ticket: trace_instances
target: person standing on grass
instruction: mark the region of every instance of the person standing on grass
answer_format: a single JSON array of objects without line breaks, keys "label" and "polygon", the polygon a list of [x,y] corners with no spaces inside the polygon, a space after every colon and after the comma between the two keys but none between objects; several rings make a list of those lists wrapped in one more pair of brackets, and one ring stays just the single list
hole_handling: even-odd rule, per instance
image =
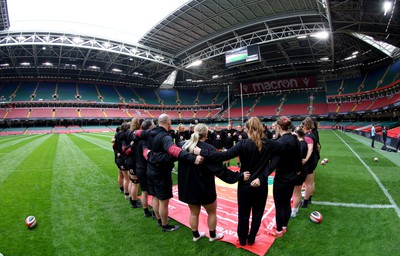
[{"label": "person standing on grass", "polygon": [[387,141],[387,127],[384,127],[382,131],[382,138],[383,144],[384,144],[382,149],[386,150],[387,149],[386,145]]},{"label": "person standing on grass", "polygon": [[276,122],[276,131],[281,137],[276,141],[286,146],[284,153],[278,155],[273,158],[270,171],[275,170],[275,175],[273,187],[273,193],[276,215],[276,229],[268,230],[268,234],[277,237],[281,237],[286,232],[291,213],[291,199],[298,174],[301,170],[302,166],[300,147],[298,139],[293,135],[291,133],[291,129],[292,123],[290,119],[284,116],[279,118]]},{"label": "person standing on grass", "polygon": [[118,165],[117,160],[118,159],[117,155],[118,151],[117,152],[116,138],[118,134],[120,131],[120,127],[117,127],[116,130],[116,132],[111,140],[111,141],[113,144],[112,149],[113,147],[114,155],[114,161],[118,168],[118,177],[117,179],[120,191],[122,194],[124,191],[124,178],[123,174]]},{"label": "person standing on grass", "polygon": [[[235,183],[241,178],[245,182],[250,176],[250,172],[233,172],[229,170],[220,162],[206,160],[200,165],[195,165],[189,162],[180,160],[178,167],[178,184],[179,200],[188,204],[190,209],[190,224],[193,235],[193,241],[197,241],[201,238],[205,236],[205,232],[199,232],[198,229],[199,216],[202,205],[207,212],[208,216],[207,221],[209,229],[210,242],[221,239],[223,235],[222,233],[216,234],[217,217],[216,212],[217,204],[216,199],[215,176],[226,182],[231,184]],[[208,133],[208,127],[204,124],[197,124],[191,137],[181,148],[189,153],[193,153],[195,146],[205,150],[216,151],[212,145],[205,143]]]},{"label": "person standing on grass", "polygon": [[311,202],[313,193],[315,188],[315,170],[317,166],[319,159],[318,145],[318,141],[315,135],[312,131],[314,127],[314,122],[310,117],[306,117],[302,123],[303,129],[305,133],[305,137],[310,139],[306,140],[308,147],[307,155],[305,159],[302,160],[303,164],[307,163],[307,174],[305,182],[305,186],[306,186],[304,199],[302,204],[302,208],[307,208]]},{"label": "person standing on grass", "polygon": [[372,124],[371,131],[371,139],[372,139],[371,143],[371,147],[374,148],[374,144],[376,133],[374,124]]},{"label": "person standing on grass", "polygon": [[[236,144],[243,140],[248,138],[247,133],[244,131],[243,126],[242,124],[241,124],[237,126],[237,129],[234,134],[234,138],[235,144]],[[240,162],[240,157],[237,157],[237,167],[241,168],[240,167],[241,163]]]},{"label": "person standing on grass", "polygon": [[128,131],[130,127],[129,123],[123,123],[121,126],[119,133],[117,134],[115,138],[116,148],[116,164],[123,176],[123,186],[124,194],[126,199],[129,199],[129,187],[130,181],[129,176],[128,169],[125,168],[125,157],[126,159],[125,151],[126,145],[127,147],[126,140],[126,134]]},{"label": "person standing on grass", "polygon": [[[174,159],[165,163],[160,163],[160,164],[149,161],[147,166],[148,170],[147,172],[149,185],[154,189],[153,204],[153,209],[163,232],[174,231],[178,229],[180,225],[169,225],[168,220],[168,211],[169,199],[173,197],[172,190],[172,181],[171,172],[174,166]],[[148,147],[152,154],[156,153],[165,153],[177,159],[183,159],[198,164],[202,163],[202,157],[197,157],[181,149],[174,144],[173,139],[168,132],[171,128],[171,120],[168,114],[161,114],[158,119],[158,124],[159,126],[151,130],[145,130],[147,131],[139,130],[135,131],[135,135],[139,138],[145,139]]]},{"label": "person standing on grass", "polygon": [[140,124],[143,120],[138,118],[133,118],[130,123],[130,129],[126,132],[126,136],[125,138],[127,146],[124,151],[126,156],[125,161],[125,168],[129,171],[130,185],[129,189],[130,203],[132,208],[140,208],[141,204],[138,200],[139,179],[137,175],[136,168],[136,159],[135,150],[134,135],[134,131],[140,128]]},{"label": "person standing on grass", "polygon": [[[147,145],[145,140],[135,140],[136,145],[135,149],[136,167],[136,172],[139,179],[139,183],[142,191],[141,200],[144,212],[144,217],[151,217],[152,215],[148,208],[148,194],[154,196],[154,189],[149,186],[147,171],[147,159],[143,156],[143,152],[148,151]],[[141,130],[150,130],[155,127],[154,120],[148,119],[141,122]],[[158,156],[162,158],[155,161],[161,165],[163,162],[167,163],[172,160],[172,157],[167,154],[163,153]]]},{"label": "person standing on grass", "polygon": [[[230,122],[227,127],[227,128],[222,130],[224,141],[224,149],[227,150],[231,148],[234,144],[234,132],[237,130],[232,129],[232,125]],[[230,166],[230,160],[229,160],[224,163],[228,166]]]},{"label": "person standing on grass", "polygon": [[308,171],[309,167],[308,163],[307,154],[309,147],[312,149],[313,143],[312,145],[313,141],[310,138],[306,137],[304,131],[303,131],[301,126],[295,128],[295,134],[296,134],[300,144],[300,148],[301,158],[305,160],[303,164],[303,167],[297,177],[293,194],[293,205],[291,213],[291,217],[296,217],[297,215],[302,198],[302,196],[301,192],[302,186],[305,181]]},{"label": "person standing on grass", "polygon": [[[251,117],[246,124],[248,138],[240,141],[230,149],[224,152],[218,152],[196,148],[194,152],[203,156],[207,159],[211,159],[215,161],[222,161],[240,156],[241,162],[240,172],[242,173],[246,171],[250,171],[250,177],[248,181],[239,181],[237,190],[238,212],[238,228],[237,230],[240,246],[253,245],[260,226],[266,203],[268,192],[268,177],[267,168],[273,154],[281,152],[285,149],[283,145],[275,141],[264,138],[263,127],[259,118]],[[250,214],[252,214],[252,220],[250,232],[249,227]]]}]

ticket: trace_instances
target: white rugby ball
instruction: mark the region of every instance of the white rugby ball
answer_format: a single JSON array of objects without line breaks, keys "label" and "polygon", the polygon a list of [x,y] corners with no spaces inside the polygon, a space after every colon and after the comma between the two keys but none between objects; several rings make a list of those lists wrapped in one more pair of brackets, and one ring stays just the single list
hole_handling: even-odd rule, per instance
[{"label": "white rugby ball", "polygon": [[326,163],[323,159],[321,162],[321,165],[325,165]]},{"label": "white rugby ball", "polygon": [[322,222],[323,218],[321,214],[322,213],[317,212],[319,211],[315,211],[311,213],[310,216],[310,220],[314,223],[318,224]]},{"label": "white rugby ball", "polygon": [[327,164],[328,162],[328,158],[324,158],[324,160]]},{"label": "white rugby ball", "polygon": [[35,227],[36,223],[36,219],[35,217],[31,215],[32,216],[28,216],[26,219],[25,223],[28,228],[32,228]]},{"label": "white rugby ball", "polygon": [[376,156],[374,159],[374,162],[378,162],[379,160]]}]

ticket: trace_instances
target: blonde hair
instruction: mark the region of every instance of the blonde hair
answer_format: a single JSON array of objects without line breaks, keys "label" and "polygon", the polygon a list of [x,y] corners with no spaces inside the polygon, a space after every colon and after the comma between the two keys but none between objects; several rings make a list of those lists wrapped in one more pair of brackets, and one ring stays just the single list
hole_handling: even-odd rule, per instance
[{"label": "blonde hair", "polygon": [[314,122],[310,117],[306,117],[303,121],[302,123],[304,128],[306,128],[306,130],[310,130],[314,128]]},{"label": "blonde hair", "polygon": [[132,119],[130,123],[130,130],[133,131],[134,131],[140,128],[141,122],[142,120],[136,117]]},{"label": "blonde hair", "polygon": [[205,124],[201,123],[199,124],[197,124],[194,129],[194,133],[192,134],[190,139],[187,141],[185,143],[182,148],[183,150],[187,150],[188,152],[193,153],[194,149],[201,138],[203,138],[207,136],[208,132],[208,128]]},{"label": "blonde hair", "polygon": [[264,130],[264,128],[259,118],[257,117],[251,117],[246,123],[246,127],[248,131],[247,134],[248,132],[249,139],[251,139],[256,145],[259,151],[261,151],[262,147],[262,139],[265,136],[263,132]]}]

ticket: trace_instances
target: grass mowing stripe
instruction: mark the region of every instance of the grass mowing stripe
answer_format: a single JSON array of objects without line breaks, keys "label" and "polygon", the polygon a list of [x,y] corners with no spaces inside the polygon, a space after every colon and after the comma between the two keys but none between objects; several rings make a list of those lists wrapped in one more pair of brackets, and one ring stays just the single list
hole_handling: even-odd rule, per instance
[{"label": "grass mowing stripe", "polygon": [[[8,160],[12,161],[16,164],[10,167],[13,171],[1,185],[0,194],[0,235],[1,239],[0,246],[0,252],[6,255],[54,255],[57,253],[53,250],[52,243],[51,224],[49,215],[51,206],[50,195],[50,190],[52,183],[52,172],[53,163],[57,141],[57,137],[51,135],[42,138],[38,141],[33,142],[28,149],[25,149],[24,158],[18,163],[14,162],[15,156]],[[37,219],[37,225],[34,229],[30,230],[25,226],[25,218],[30,215],[34,215]]]},{"label": "grass mowing stripe", "polygon": [[[51,194],[52,207],[51,211],[53,227],[54,242],[54,246],[58,251],[60,255],[108,255],[113,254],[111,249],[115,244],[111,243],[106,246],[105,241],[112,241],[118,225],[119,220],[113,218],[109,219],[109,212],[118,212],[118,210],[108,207],[111,205],[110,188],[112,180],[101,171],[97,165],[86,156],[68,136],[69,135],[60,135],[60,140],[54,164],[54,179]],[[121,240],[121,243],[126,241]]]},{"label": "grass mowing stripe", "polygon": [[7,147],[15,145],[24,141],[38,137],[40,136],[23,136],[25,137],[15,138],[14,139],[9,141],[10,140],[4,141],[0,141],[0,150]]},{"label": "grass mowing stripe", "polygon": [[399,218],[400,218],[400,210],[396,203],[388,191],[383,185],[379,179],[376,175],[371,169],[361,158],[343,139],[335,132],[333,133],[348,147],[359,160],[369,172],[371,174],[390,202],[394,207],[395,210]]},{"label": "grass mowing stripe", "polygon": [[[109,142],[107,142],[108,146],[109,147],[105,146],[106,144],[104,140],[98,139],[89,139],[86,137],[81,135],[75,134],[71,134],[73,135],[80,138],[85,140],[102,148],[110,151],[114,151],[113,150],[111,147],[111,143]],[[104,144],[104,146],[98,143],[97,142],[99,142],[103,144]],[[94,141],[98,141],[96,142]]]},{"label": "grass mowing stripe", "polygon": [[53,135],[47,135],[42,137],[36,138],[30,142],[27,143],[10,152],[3,155],[0,159],[1,166],[0,173],[0,186],[3,182],[3,181],[7,179],[8,175],[14,171],[15,171],[16,167],[20,165],[25,159],[29,155],[38,147],[51,137]]},{"label": "grass mowing stripe", "polygon": [[378,209],[382,208],[383,209],[390,208],[394,208],[394,206],[392,205],[371,205],[363,204],[347,203],[329,202],[318,201],[314,201],[311,203],[318,205],[337,206],[357,208],[365,208]]}]

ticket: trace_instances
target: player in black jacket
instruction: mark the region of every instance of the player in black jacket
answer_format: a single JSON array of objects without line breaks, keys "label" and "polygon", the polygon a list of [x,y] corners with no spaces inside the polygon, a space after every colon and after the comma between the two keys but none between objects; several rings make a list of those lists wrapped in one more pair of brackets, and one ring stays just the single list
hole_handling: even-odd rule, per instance
[{"label": "player in black jacket", "polygon": [[[179,228],[178,224],[174,226],[168,224],[168,209],[169,199],[173,197],[172,192],[172,183],[171,172],[174,165],[174,160],[168,161],[170,162],[160,164],[149,161],[147,168],[149,187],[155,190],[150,192],[153,194],[153,209],[159,222],[162,227],[162,231],[173,231]],[[202,162],[202,158],[197,157],[183,150],[175,145],[172,138],[168,132],[171,128],[171,118],[166,114],[161,114],[158,119],[158,127],[147,131],[139,130],[135,132],[135,135],[146,140],[148,148],[153,153],[166,153],[172,156],[176,159],[183,159],[198,164]]]},{"label": "player in black jacket", "polygon": [[[207,159],[208,158],[218,161],[229,159],[240,156],[241,160],[241,165],[240,172],[249,171],[251,175],[249,181],[239,181],[237,190],[238,204],[238,230],[239,243],[243,246],[247,244],[250,245],[254,244],[261,222],[265,207],[268,191],[268,176],[267,169],[272,155],[284,151],[284,146],[279,143],[272,140],[264,139],[263,127],[260,120],[256,117],[252,117],[246,124],[247,132],[249,138],[242,140],[230,149],[225,152],[215,152],[203,150],[195,150],[195,154],[199,153]],[[250,232],[249,231],[249,225],[250,213],[252,213],[252,222]]]},{"label": "player in black jacket", "polygon": [[210,140],[212,145],[219,151],[222,151],[225,143],[224,137],[224,133],[220,130],[220,128],[218,124],[216,124],[213,132],[212,132]]},{"label": "player in black jacket", "polygon": [[273,188],[273,192],[276,214],[276,229],[268,230],[268,233],[277,237],[281,237],[286,230],[291,214],[291,205],[290,203],[297,177],[297,173],[301,172],[302,164],[299,141],[295,136],[291,134],[291,130],[292,123],[290,119],[286,117],[280,117],[276,122],[276,132],[279,133],[280,137],[277,141],[286,146],[284,153],[280,154],[273,159],[270,167],[271,167],[270,171],[276,168]]},{"label": "player in black jacket", "polygon": [[314,191],[315,185],[314,178],[315,172],[318,162],[320,158],[319,151],[320,147],[319,146],[319,142],[313,130],[314,126],[314,121],[310,117],[306,117],[302,123],[304,132],[306,137],[312,139],[312,147],[309,148],[307,153],[308,165],[309,166],[305,182],[306,188],[304,198],[302,205],[303,208],[307,208],[308,204],[310,204],[312,195]]},{"label": "player in black jacket", "polygon": [[[236,144],[243,140],[248,138],[247,134],[243,129],[243,125],[239,125],[238,124],[237,129],[234,133],[234,140]],[[240,167],[240,157],[237,157],[237,167],[241,168]]]},{"label": "player in black jacket", "polygon": [[126,157],[125,152],[125,148],[127,147],[126,136],[130,127],[128,123],[123,123],[121,126],[120,131],[116,134],[115,138],[116,150],[116,158],[115,162],[123,176],[123,186],[124,194],[126,199],[129,199],[129,187],[130,181],[129,176],[128,169],[125,168],[125,161]]},{"label": "player in black jacket", "polygon": [[[199,216],[202,205],[206,210],[208,215],[207,221],[210,234],[210,242],[223,238],[223,233],[216,234],[217,215],[216,212],[217,204],[216,200],[215,175],[227,183],[236,183],[239,179],[246,180],[250,177],[249,172],[245,173],[232,172],[225,167],[222,163],[207,159],[200,165],[195,165],[186,161],[179,161],[178,182],[179,199],[188,204],[191,212],[190,217],[190,224],[193,235],[193,241],[196,241],[205,235],[205,232],[199,232],[198,229]],[[192,153],[196,146],[205,151],[216,151],[213,146],[204,142],[207,139],[208,129],[205,124],[197,124],[190,140],[186,141],[182,148],[187,151]]]},{"label": "player in black jacket", "polygon": [[301,126],[295,128],[295,134],[296,134],[299,141],[300,145],[301,158],[306,160],[302,163],[303,165],[300,174],[298,174],[293,194],[293,206],[291,212],[291,217],[296,217],[298,212],[302,197],[301,190],[302,190],[302,186],[306,178],[309,167],[308,162],[307,156],[308,148],[313,146],[311,138],[305,137],[305,132],[303,131]]},{"label": "player in black jacket", "polygon": [[118,177],[117,179],[121,194],[122,193],[124,192],[124,177],[122,172],[119,168],[117,161],[117,153],[116,137],[120,131],[120,127],[117,127],[116,130],[116,132],[111,140],[112,146],[114,153],[114,161],[118,168]]}]

